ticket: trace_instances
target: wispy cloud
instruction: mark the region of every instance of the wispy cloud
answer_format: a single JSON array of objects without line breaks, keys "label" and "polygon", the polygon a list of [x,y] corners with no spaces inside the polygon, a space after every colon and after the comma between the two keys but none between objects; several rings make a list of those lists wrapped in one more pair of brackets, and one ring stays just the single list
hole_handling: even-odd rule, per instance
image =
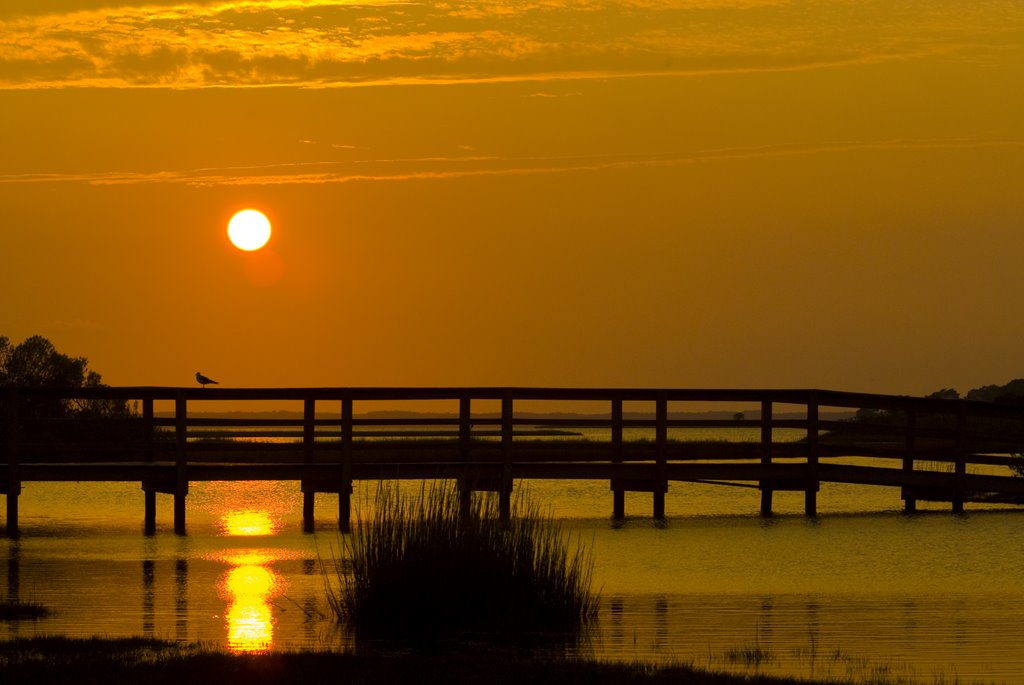
[{"label": "wispy cloud", "polygon": [[444,83],[606,77],[610,75],[716,73],[736,71],[829,67],[995,45],[1018,46],[1024,18],[1024,4],[994,0],[984,10],[965,8],[960,0],[934,0],[925,12],[885,0],[867,0],[853,4],[840,0],[816,0],[812,12],[802,3],[779,0],[453,0],[449,2],[403,2],[396,0],[284,0],[163,3],[59,13],[32,13],[28,0],[15,0],[25,7],[0,19],[0,88],[125,87],[187,88],[277,86],[321,87],[414,82]]},{"label": "wispy cloud", "polygon": [[323,185],[364,181],[387,182],[490,176],[504,176],[593,172],[621,169],[683,166],[705,163],[747,160],[759,158],[831,155],[870,151],[920,151],[1001,148],[1024,150],[1024,140],[923,140],[857,141],[728,148],[656,155],[600,155],[557,157],[513,157],[471,156],[377,159],[327,162],[297,162],[243,167],[201,168],[181,171],[29,174],[0,175],[0,184],[39,184],[72,183],[99,185],[174,184],[198,187],[260,185]]}]

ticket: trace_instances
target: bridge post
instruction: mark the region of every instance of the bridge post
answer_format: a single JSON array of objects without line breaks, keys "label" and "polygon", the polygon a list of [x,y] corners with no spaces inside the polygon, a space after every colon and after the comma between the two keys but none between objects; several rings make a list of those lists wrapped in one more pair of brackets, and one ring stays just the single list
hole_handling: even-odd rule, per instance
[{"label": "bridge post", "polygon": [[21,490],[21,486],[18,465],[17,435],[18,431],[18,392],[14,387],[7,389],[6,398],[6,414],[7,434],[5,444],[6,468],[6,486],[5,490],[6,510],[6,533],[9,538],[18,538],[18,499]]},{"label": "bridge post", "polygon": [[[771,400],[763,400],[761,404],[761,463],[769,466],[772,462],[772,422],[773,404]],[[762,480],[759,485],[761,497],[760,510],[761,516],[768,517],[772,516],[773,491],[768,481]]]},{"label": "bridge post", "polygon": [[[904,476],[908,482],[914,470],[916,447],[917,411],[911,408],[906,411],[907,428],[905,438],[905,453],[902,466]],[[902,495],[904,502],[904,512],[910,514],[916,511],[917,500],[913,495],[912,489],[905,484],[902,489]]]},{"label": "bridge post", "polygon": [[468,515],[471,506],[472,490],[472,484],[468,473],[471,449],[472,430],[471,397],[462,395],[459,399],[459,459],[465,466],[464,474],[457,482],[460,511],[463,516]]},{"label": "bridge post", "polygon": [[351,524],[352,465],[353,433],[353,400],[351,390],[343,391],[341,410],[341,480],[338,495],[339,499],[338,504],[339,528],[340,532],[349,532]]},{"label": "bridge post", "polygon": [[18,528],[18,493],[12,491],[12,487],[9,483],[6,498],[6,532],[8,537],[13,539],[19,537]]},{"label": "bridge post", "polygon": [[[612,464],[622,464],[623,448],[623,403],[621,399],[617,398],[612,400],[611,413],[611,440]],[[625,518],[625,491],[616,485],[622,485],[614,478],[612,482],[613,500],[613,511],[612,518],[617,521]]]},{"label": "bridge post", "polygon": [[956,418],[955,481],[951,507],[953,513],[959,514],[964,512],[964,496],[963,485],[966,474],[966,425],[965,406],[962,401],[957,404]]},{"label": "bridge post", "polygon": [[807,408],[807,443],[808,447],[807,478],[805,486],[805,515],[812,517],[817,516],[816,501],[820,484],[818,464],[819,463],[818,444],[819,410],[817,391],[810,391]]},{"label": "bridge post", "polygon": [[[153,397],[143,398],[143,461],[147,464],[152,464],[154,457],[153,451],[154,435],[154,420]],[[144,494],[144,535],[155,535],[156,519],[156,489],[147,486],[147,481],[143,481],[142,486]]]},{"label": "bridge post", "polygon": [[500,519],[506,522],[510,520],[511,514],[512,465],[514,414],[512,392],[506,389],[501,400],[502,426],[502,473],[499,488],[499,507]]},{"label": "bridge post", "polygon": [[[303,417],[303,460],[305,464],[311,464],[314,459],[315,435],[315,398],[305,398],[303,402],[304,410]],[[303,532],[312,533],[315,529],[315,487],[303,490]]]},{"label": "bridge post", "polygon": [[144,533],[146,536],[155,534],[156,528],[156,494],[155,490],[144,487]]},{"label": "bridge post", "polygon": [[660,520],[665,519],[665,495],[668,488],[667,477],[667,395],[664,391],[659,391],[656,401],[656,472],[653,496],[653,518]]},{"label": "bridge post", "polygon": [[179,390],[176,395],[175,403],[176,465],[176,479],[174,493],[174,530],[176,535],[186,535],[186,498],[188,490],[187,465],[187,404],[185,390]]}]

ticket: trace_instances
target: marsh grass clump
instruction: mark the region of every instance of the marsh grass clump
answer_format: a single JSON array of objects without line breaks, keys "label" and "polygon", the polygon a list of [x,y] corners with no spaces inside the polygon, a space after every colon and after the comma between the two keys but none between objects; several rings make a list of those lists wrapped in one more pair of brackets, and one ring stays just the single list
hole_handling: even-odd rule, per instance
[{"label": "marsh grass clump", "polygon": [[44,618],[50,615],[50,611],[46,606],[41,603],[32,601],[23,601],[0,595],[0,621],[8,621],[31,620]]},{"label": "marsh grass clump", "polygon": [[1010,465],[1010,468],[1017,476],[1024,477],[1024,451],[1017,451],[1010,454],[1013,461]]},{"label": "marsh grass clump", "polygon": [[359,521],[352,535],[341,540],[347,565],[337,564],[337,592],[329,585],[328,600],[336,615],[363,636],[372,638],[425,640],[468,635],[514,636],[541,632],[578,634],[596,616],[597,598],[591,591],[592,559],[578,542],[572,551],[558,526],[521,495],[513,504],[510,520],[501,522],[494,498],[473,498],[466,507],[454,486],[432,485],[414,498],[401,494],[394,485],[380,487],[373,518]]},{"label": "marsh grass clump", "polygon": [[728,649],[725,653],[726,660],[732,664],[739,664],[756,668],[766,663],[774,662],[775,656],[771,650],[763,648],[758,645],[748,645],[741,647]]}]

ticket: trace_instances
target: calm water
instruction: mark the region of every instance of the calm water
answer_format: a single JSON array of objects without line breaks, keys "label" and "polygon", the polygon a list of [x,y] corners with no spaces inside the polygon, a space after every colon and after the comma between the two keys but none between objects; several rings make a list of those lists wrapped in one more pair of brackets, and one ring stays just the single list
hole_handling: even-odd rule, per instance
[{"label": "calm water", "polygon": [[[667,525],[650,522],[650,495],[627,494],[627,521],[614,527],[609,520],[611,496],[605,483],[535,482],[526,485],[535,501],[558,517],[567,531],[592,549],[602,599],[598,630],[584,651],[599,658],[670,660],[735,671],[864,678],[882,676],[1024,684],[1024,510],[969,507],[967,515],[953,516],[941,505],[912,516],[902,516],[898,490],[824,484],[819,495],[817,520],[804,519],[802,493],[775,493],[775,518],[759,519],[757,490],[674,483],[666,499]],[[47,604],[56,614],[43,620],[0,624],[0,638],[49,634],[121,636],[136,635],[212,643],[240,651],[302,647],[347,649],[350,640],[327,616],[322,566],[332,566],[338,545],[335,496],[317,495],[318,534],[301,534],[301,496],[297,483],[194,483],[188,499],[188,537],[173,536],[170,497],[158,496],[158,534],[142,536],[142,492],[131,484],[27,484],[20,500],[22,538],[0,541],[0,592]],[[356,484],[356,507],[367,513],[376,485]]]}]

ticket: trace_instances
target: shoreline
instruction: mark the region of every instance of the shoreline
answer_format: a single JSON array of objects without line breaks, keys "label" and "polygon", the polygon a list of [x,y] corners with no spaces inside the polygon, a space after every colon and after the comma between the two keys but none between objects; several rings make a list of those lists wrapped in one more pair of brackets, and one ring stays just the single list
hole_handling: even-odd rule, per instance
[{"label": "shoreline", "polygon": [[248,685],[338,683],[362,685],[408,682],[429,685],[436,684],[539,685],[605,685],[620,684],[654,685],[686,683],[690,685],[733,685],[855,682],[838,680],[810,680],[757,675],[736,675],[704,670],[684,664],[662,665],[544,657],[519,650],[483,650],[474,653],[420,652],[371,653],[363,654],[322,651],[274,651],[256,654],[231,654],[203,644],[185,644],[142,638],[109,639],[105,638],[75,639],[59,637],[45,637],[0,641],[0,674],[6,682],[59,683],[143,683],[147,685],[239,682]]}]

